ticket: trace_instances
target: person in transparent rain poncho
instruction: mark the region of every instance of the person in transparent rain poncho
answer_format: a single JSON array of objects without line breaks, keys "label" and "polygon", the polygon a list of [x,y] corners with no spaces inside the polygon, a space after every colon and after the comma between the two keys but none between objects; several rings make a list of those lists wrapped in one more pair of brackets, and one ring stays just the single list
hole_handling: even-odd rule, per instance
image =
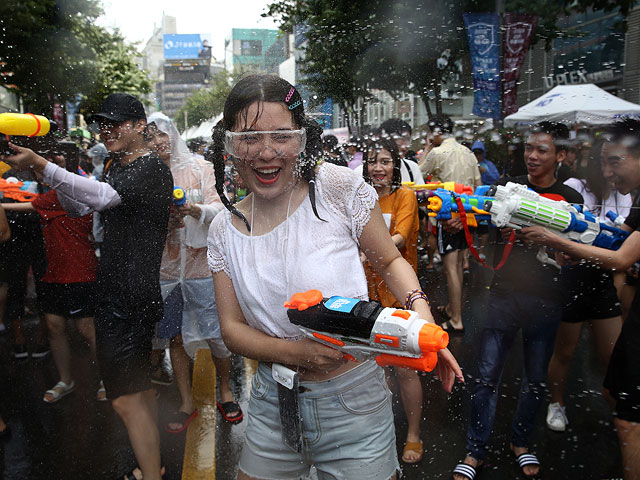
[{"label": "person in transparent rain poncho", "polygon": [[181,397],[181,404],[165,428],[170,433],[181,433],[197,413],[192,399],[189,366],[189,355],[193,358],[198,348],[211,348],[218,378],[219,392],[218,406],[226,421],[237,423],[242,420],[242,411],[233,398],[230,387],[231,352],[225,347],[221,337],[213,283],[207,267],[206,253],[208,227],[216,214],[224,208],[215,188],[215,177],[212,165],[191,153],[172,122],[166,115],[158,112],[149,116],[146,138],[151,150],[169,165],[174,179],[174,186],[184,190],[186,203],[180,206],[174,205],[169,224],[169,231],[163,254],[160,272],[160,280],[165,310],[163,321],[158,324],[157,337],[170,340],[170,356],[175,378]]},{"label": "person in transparent rain poncho", "polygon": [[[217,216],[210,226],[208,260],[213,273],[223,338],[231,351],[260,361],[251,386],[244,445],[239,464],[238,479],[297,479],[308,475],[313,464],[320,480],[338,478],[384,480],[397,477],[398,463],[390,395],[382,369],[375,361],[351,362],[339,351],[303,337],[301,330],[289,321],[284,303],[295,293],[318,288],[326,298],[335,295],[367,300],[367,284],[358,249],[362,249],[399,300],[421,289],[414,271],[395,247],[378,205],[376,191],[351,169],[327,163],[317,164],[322,149],[321,128],[304,113],[302,96],[290,83],[274,75],[249,75],[238,82],[232,89],[225,103],[223,118],[213,130],[211,152],[218,182],[217,189],[228,211]],[[252,193],[234,206],[224,197],[223,178],[225,153],[233,157],[234,166]],[[437,372],[444,388],[450,391],[456,378],[464,381],[461,370],[449,350],[440,350]],[[422,319],[433,321],[425,294],[409,302]],[[299,379],[299,388],[289,389],[274,381],[274,373],[294,382]]]}]

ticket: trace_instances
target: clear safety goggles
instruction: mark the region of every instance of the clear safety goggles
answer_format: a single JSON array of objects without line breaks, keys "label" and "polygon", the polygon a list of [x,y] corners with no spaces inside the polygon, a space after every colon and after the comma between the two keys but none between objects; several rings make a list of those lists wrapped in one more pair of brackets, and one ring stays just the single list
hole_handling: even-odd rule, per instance
[{"label": "clear safety goggles", "polygon": [[243,159],[249,159],[258,158],[268,146],[278,156],[296,156],[304,151],[306,144],[306,133],[304,128],[298,130],[257,131],[235,132],[227,131],[225,134],[225,149],[228,154],[236,158]]}]

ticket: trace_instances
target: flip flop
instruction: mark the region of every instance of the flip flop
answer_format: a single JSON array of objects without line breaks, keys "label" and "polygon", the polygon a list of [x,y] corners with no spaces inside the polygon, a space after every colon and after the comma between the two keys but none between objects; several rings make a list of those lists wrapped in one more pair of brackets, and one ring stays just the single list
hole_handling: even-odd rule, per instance
[{"label": "flip flop", "polygon": [[[58,402],[62,398],[75,390],[75,382],[72,380],[69,384],[59,381],[53,388],[46,391],[43,397],[43,401],[47,403],[54,403]],[[51,395],[51,400],[47,400],[47,395]]]},{"label": "flip flop", "polygon": [[469,480],[474,480],[475,477],[484,464],[484,462],[480,463],[475,467],[466,463],[462,462],[458,464],[453,470],[450,478],[453,478],[454,474],[462,475]]},{"label": "flip flop", "polygon": [[[420,462],[422,458],[424,450],[422,441],[421,440],[417,442],[406,442],[403,450],[402,461],[408,464],[414,464]],[[419,458],[417,460],[411,461],[405,459],[405,455],[411,451],[415,452],[419,454]]]},{"label": "flip flop", "polygon": [[456,335],[464,335],[465,331],[465,328],[457,329],[452,326],[450,322],[450,320],[448,320],[441,324],[441,328],[451,336]]},{"label": "flip flop", "polygon": [[224,403],[216,402],[217,407],[225,421],[226,421],[232,424],[237,424],[241,422],[243,418],[243,413],[241,409],[239,404],[235,401],[229,401]]},{"label": "flip flop", "polygon": [[[540,473],[541,465],[539,461],[535,455],[527,452],[517,455],[516,460],[518,464],[521,469],[524,476],[529,479],[538,478]],[[538,473],[531,475],[527,475],[524,471],[524,466],[538,466]]]},{"label": "flip flop", "polygon": [[450,321],[451,317],[446,311],[446,305],[440,305],[435,308],[436,312],[440,317],[442,319],[445,321]]},{"label": "flip flop", "polygon": [[[171,417],[171,418],[165,427],[165,432],[172,434],[179,434],[185,431],[188,427],[191,422],[196,418],[198,414],[198,410],[196,409],[190,414],[180,411],[174,412]],[[168,426],[171,424],[181,424],[182,426],[177,429],[172,429]]]}]

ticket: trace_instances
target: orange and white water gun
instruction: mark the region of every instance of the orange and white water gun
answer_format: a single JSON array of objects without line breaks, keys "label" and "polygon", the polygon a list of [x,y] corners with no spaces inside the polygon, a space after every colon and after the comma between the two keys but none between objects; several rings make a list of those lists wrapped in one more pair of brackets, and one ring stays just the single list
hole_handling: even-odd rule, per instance
[{"label": "orange and white water gun", "polygon": [[295,294],[285,305],[289,320],[300,328],[307,337],[343,352],[353,361],[363,361],[373,357],[380,366],[395,366],[424,371],[433,371],[437,362],[437,352],[448,345],[449,338],[447,333],[440,327],[424,320],[414,311],[383,307],[380,303],[338,296],[324,298],[321,292],[316,290],[309,291]]}]

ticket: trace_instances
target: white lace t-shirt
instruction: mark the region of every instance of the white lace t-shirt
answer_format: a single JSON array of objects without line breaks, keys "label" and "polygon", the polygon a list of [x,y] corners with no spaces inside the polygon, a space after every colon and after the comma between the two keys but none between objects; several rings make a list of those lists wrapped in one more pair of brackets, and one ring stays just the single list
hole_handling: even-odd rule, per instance
[{"label": "white lace t-shirt", "polygon": [[241,308],[248,325],[273,337],[295,339],[302,337],[300,329],[289,322],[284,304],[294,293],[317,289],[326,297],[337,295],[361,299],[368,299],[367,285],[363,267],[360,261],[358,241],[378,198],[374,189],[350,169],[324,162],[319,168],[316,177],[316,207],[321,220],[314,215],[308,198],[281,224],[265,235],[253,236],[239,232],[231,223],[232,214],[226,210],[215,218],[210,227],[208,237],[208,264],[213,273],[223,271],[231,278]]}]

